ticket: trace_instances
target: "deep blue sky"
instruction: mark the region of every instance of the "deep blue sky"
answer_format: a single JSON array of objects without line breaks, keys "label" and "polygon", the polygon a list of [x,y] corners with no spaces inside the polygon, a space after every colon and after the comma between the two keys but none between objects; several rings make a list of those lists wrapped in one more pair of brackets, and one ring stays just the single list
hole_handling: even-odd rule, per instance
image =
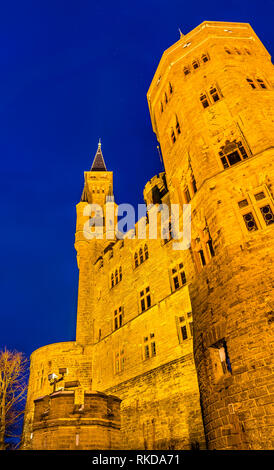
[{"label": "deep blue sky", "polygon": [[1,164],[1,273],[0,348],[4,346],[30,354],[34,349],[48,343],[75,339],[78,272],[74,247],[75,209],[83,188],[83,172],[90,168],[97,146],[98,138],[102,137],[102,148],[107,168],[113,172],[116,202],[143,203],[142,193],[145,182],[161,169],[156,146],[157,142],[152,132],[146,99],[146,93],[163,51],[179,39],[178,27],[185,34],[204,20],[243,21],[251,24],[270,52],[274,49],[273,30],[274,0],[188,1],[184,0],[94,1],[47,1],[11,1],[1,3],[0,16],[1,59],[0,140]]}]

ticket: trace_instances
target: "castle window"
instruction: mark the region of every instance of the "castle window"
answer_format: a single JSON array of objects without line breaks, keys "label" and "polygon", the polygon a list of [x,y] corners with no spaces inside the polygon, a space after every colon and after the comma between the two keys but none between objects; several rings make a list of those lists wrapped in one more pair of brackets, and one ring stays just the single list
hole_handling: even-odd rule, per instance
[{"label": "castle window", "polygon": [[210,107],[209,106],[209,104],[207,96],[205,93],[200,95],[200,100],[204,108]]},{"label": "castle window", "polygon": [[246,207],[248,204],[248,203],[247,199],[244,199],[240,201],[239,200],[238,205],[241,209],[242,208]]},{"label": "castle window", "polygon": [[209,61],[209,57],[208,54],[203,54],[201,58],[204,63],[207,63],[205,62]]},{"label": "castle window", "polygon": [[123,372],[125,363],[124,351],[123,349],[119,349],[119,350],[115,352],[115,373]]},{"label": "castle window", "polygon": [[180,125],[178,119],[177,114],[176,117],[176,129],[178,136],[181,132]]},{"label": "castle window", "polygon": [[256,201],[260,201],[260,200],[265,198],[266,196],[264,192],[265,191],[260,191],[260,192],[254,195]]},{"label": "castle window", "polygon": [[245,223],[246,229],[250,232],[256,231],[260,228],[264,228],[273,224],[274,222],[274,218],[272,198],[268,193],[267,187],[262,187],[264,188],[253,193],[248,193],[248,197],[238,202],[238,206],[240,210],[242,216]]},{"label": "castle window", "polygon": [[135,252],[134,256],[134,260],[135,268],[139,266],[141,264],[146,260],[147,260],[149,256],[147,244],[145,244],[144,247],[144,249],[141,247],[138,252]]},{"label": "castle window", "polygon": [[232,372],[231,364],[228,353],[227,348],[226,341],[223,339],[216,343],[211,346],[210,346],[209,350],[214,373],[215,377],[218,381],[222,376]]},{"label": "castle window", "polygon": [[144,345],[144,358],[145,360],[153,357],[156,356],[156,348],[155,337],[154,333],[152,333],[148,336],[144,337],[143,343]]},{"label": "castle window", "polygon": [[230,55],[231,53],[231,52],[226,46],[225,48],[225,52]]},{"label": "castle window", "polygon": [[166,105],[168,102],[168,98],[166,92],[165,94],[165,101]]},{"label": "castle window", "polygon": [[241,52],[236,48],[234,48],[234,51],[239,55],[241,55]]},{"label": "castle window", "polygon": [[147,287],[141,291],[140,294],[140,302],[141,312],[142,312],[148,309],[151,305],[151,300],[150,289],[151,288]]},{"label": "castle window", "polygon": [[148,249],[147,245],[145,244],[144,248],[145,260],[147,260],[149,256]]},{"label": "castle window", "polygon": [[189,73],[190,75],[190,71],[189,67],[184,67],[184,74],[186,77]]},{"label": "castle window", "polygon": [[192,173],[191,181],[191,185],[193,193],[194,195],[197,191],[197,187],[195,178],[193,174]]},{"label": "castle window", "polygon": [[270,225],[274,223],[274,217],[273,212],[269,204],[260,208],[260,210],[264,219],[266,225]]},{"label": "castle window", "polygon": [[205,266],[206,264],[206,262],[203,249],[200,249],[198,252],[200,260],[202,266]]},{"label": "castle window", "polygon": [[191,197],[190,194],[189,189],[186,185],[184,192],[184,197],[187,204],[191,201]]},{"label": "castle window", "polygon": [[192,63],[193,69],[197,69],[199,67],[199,63],[198,60],[194,60]]},{"label": "castle window", "polygon": [[163,108],[164,110],[163,105],[163,104],[161,101],[160,106],[161,113],[163,113]]},{"label": "castle window", "polygon": [[254,81],[251,79],[248,78],[246,79],[248,83],[251,87],[252,89],[256,89],[256,87]]},{"label": "castle window", "polygon": [[114,311],[114,330],[116,330],[122,326],[123,322],[123,309],[121,305],[120,307],[115,310]]},{"label": "castle window", "polygon": [[252,212],[249,212],[245,214],[244,213],[243,218],[245,223],[248,231],[254,231],[258,230],[258,228]]},{"label": "castle window", "polygon": [[216,102],[220,100],[220,97],[218,92],[216,88],[215,87],[211,87],[210,90],[210,94],[214,102]]},{"label": "castle window", "polygon": [[206,242],[207,247],[210,257],[214,257],[215,255],[215,253],[212,242],[212,241],[211,237],[207,242],[207,244]]},{"label": "castle window", "polygon": [[173,88],[170,82],[169,83],[169,91],[171,95],[173,92]]},{"label": "castle window", "polygon": [[115,268],[115,272],[111,274],[111,288],[112,288],[119,283],[122,279],[122,268],[120,265],[119,270]]},{"label": "castle window", "polygon": [[246,47],[245,50],[246,54],[251,55],[250,49],[249,51]]},{"label": "castle window", "polygon": [[225,169],[247,158],[248,158],[248,156],[244,147],[240,140],[237,144],[235,140],[232,142],[226,141],[225,147],[224,145],[219,153],[224,169]]},{"label": "castle window", "polygon": [[192,312],[188,312],[187,315],[183,315],[179,317],[175,317],[176,324],[177,328],[179,343],[181,343],[190,338],[193,336],[193,327],[192,316]]},{"label": "castle window", "polygon": [[171,131],[171,139],[174,144],[176,142],[176,138],[173,128]]},{"label": "castle window", "polygon": [[266,89],[267,88],[263,80],[261,79],[257,79],[256,78],[257,82],[262,89]]},{"label": "castle window", "polygon": [[176,290],[186,284],[186,277],[184,269],[183,263],[179,263],[181,264],[177,265],[171,269],[172,286],[172,290]]}]

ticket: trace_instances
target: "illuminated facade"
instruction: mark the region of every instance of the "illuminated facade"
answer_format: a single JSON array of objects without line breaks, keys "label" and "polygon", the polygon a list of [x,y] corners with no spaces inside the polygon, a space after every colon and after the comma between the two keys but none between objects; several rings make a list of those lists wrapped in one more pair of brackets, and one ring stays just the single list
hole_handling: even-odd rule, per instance
[{"label": "illuminated facade", "polygon": [[[76,341],[45,346],[32,353],[31,369],[22,448],[33,448],[33,429],[34,399],[51,393],[47,375],[67,367],[69,372],[59,387],[66,389],[66,382],[76,382],[73,388],[75,405],[84,404],[84,395],[96,390],[121,399],[121,447],[127,449],[270,449],[274,447],[271,432],[273,401],[273,366],[271,353],[274,303],[273,294],[273,193],[274,113],[273,100],[274,74],[270,56],[250,26],[244,23],[204,22],[164,52],[148,92],[148,100],[152,124],[161,148],[166,173],[153,177],[144,188],[145,204],[191,204],[192,218],[192,237],[190,250],[173,250],[172,238],[160,239],[88,240],[85,235],[86,216],[83,210],[92,202],[106,208],[107,203],[114,204],[112,172],[106,170],[100,143],[90,171],[85,172],[84,190],[78,207],[75,245],[79,270],[78,306]],[[81,426],[72,448],[86,448],[86,439],[81,441]],[[47,448],[46,440],[38,439],[40,448]],[[46,423],[43,432],[46,437],[48,430]]]}]

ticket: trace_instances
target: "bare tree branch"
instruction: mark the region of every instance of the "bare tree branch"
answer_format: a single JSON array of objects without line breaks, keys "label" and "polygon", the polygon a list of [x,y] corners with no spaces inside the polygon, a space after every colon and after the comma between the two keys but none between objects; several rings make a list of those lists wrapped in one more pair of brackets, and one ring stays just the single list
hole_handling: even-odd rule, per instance
[{"label": "bare tree branch", "polygon": [[27,390],[27,380],[28,362],[22,353],[15,351],[10,351],[5,348],[4,350],[0,350],[0,450],[6,449],[6,440],[13,437],[19,437],[16,433],[16,425],[20,419],[24,412],[24,406]]}]

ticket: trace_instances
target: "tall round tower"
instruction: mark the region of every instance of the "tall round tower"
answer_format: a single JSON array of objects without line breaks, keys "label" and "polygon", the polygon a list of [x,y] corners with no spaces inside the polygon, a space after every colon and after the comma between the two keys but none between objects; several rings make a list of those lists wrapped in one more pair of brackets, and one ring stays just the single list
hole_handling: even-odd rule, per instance
[{"label": "tall round tower", "polygon": [[273,282],[273,236],[274,222],[273,189],[274,121],[274,72],[270,56],[248,23],[204,22],[164,52],[148,92],[148,100],[153,129],[161,146],[171,203],[191,203],[192,219],[192,237],[190,250],[182,252],[191,296],[194,324],[194,350],[206,437],[209,449],[273,449],[273,436],[270,431],[273,420],[273,365],[271,352],[274,313]]}]

